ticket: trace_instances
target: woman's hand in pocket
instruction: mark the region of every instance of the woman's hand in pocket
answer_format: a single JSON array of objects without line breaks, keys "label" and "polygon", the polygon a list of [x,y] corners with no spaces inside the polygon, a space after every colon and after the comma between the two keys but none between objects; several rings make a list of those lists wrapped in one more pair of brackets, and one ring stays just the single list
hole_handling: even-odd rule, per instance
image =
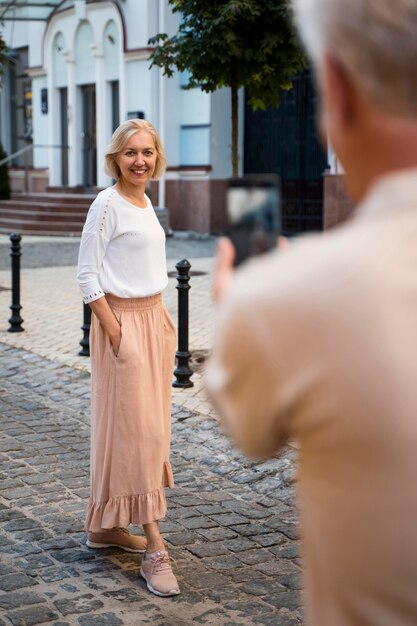
[{"label": "woman's hand in pocket", "polygon": [[113,332],[108,336],[110,336],[110,340],[114,354],[117,358],[119,352],[121,340],[121,328],[120,323],[113,334]]}]

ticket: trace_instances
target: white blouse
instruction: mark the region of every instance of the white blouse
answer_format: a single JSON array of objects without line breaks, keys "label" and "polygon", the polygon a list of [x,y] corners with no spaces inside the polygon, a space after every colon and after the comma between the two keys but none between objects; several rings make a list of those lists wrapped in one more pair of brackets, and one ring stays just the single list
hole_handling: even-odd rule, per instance
[{"label": "white blouse", "polygon": [[101,298],[107,292],[122,298],[144,297],[160,293],[168,284],[165,250],[165,235],[148,196],[146,208],[139,208],[122,197],[114,188],[110,187],[100,192],[90,207],[82,233],[78,262],[77,279],[85,304]]}]

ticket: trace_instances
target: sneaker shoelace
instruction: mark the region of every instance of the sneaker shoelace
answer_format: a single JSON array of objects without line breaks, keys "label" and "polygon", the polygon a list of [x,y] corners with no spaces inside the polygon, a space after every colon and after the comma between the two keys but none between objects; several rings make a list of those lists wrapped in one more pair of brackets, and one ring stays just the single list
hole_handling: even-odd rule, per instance
[{"label": "sneaker shoelace", "polygon": [[153,561],[152,572],[160,573],[161,572],[171,570],[171,561],[175,561],[167,554],[160,554],[160,555],[156,557]]}]

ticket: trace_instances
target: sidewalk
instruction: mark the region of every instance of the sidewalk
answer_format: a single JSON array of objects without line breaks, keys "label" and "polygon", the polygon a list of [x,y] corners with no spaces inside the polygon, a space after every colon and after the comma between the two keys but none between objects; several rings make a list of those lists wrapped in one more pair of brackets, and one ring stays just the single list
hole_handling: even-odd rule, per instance
[{"label": "sidewalk", "polygon": [[[77,356],[81,337],[82,307],[75,280],[75,266],[36,267],[36,257],[32,267],[22,270],[22,314],[25,332],[13,334],[7,332],[11,291],[0,291],[0,404],[0,593],[0,626],[136,626],[149,623],[155,626],[187,626],[191,624],[232,625],[298,626],[302,625],[297,515],[292,499],[296,450],[288,445],[278,458],[259,464],[243,457],[230,446],[204,396],[198,374],[193,376],[194,388],[174,392],[173,407],[172,460],[176,484],[174,491],[167,490],[168,515],[160,525],[174,560],[182,594],[170,600],[151,595],[139,575],[140,557],[116,550],[89,550],[84,544],[83,520],[89,489],[89,359]],[[191,278],[190,303],[190,349],[210,349],[213,333],[213,313],[210,295],[210,273]],[[164,299],[176,320],[176,280],[171,278]],[[211,272],[213,257],[190,257],[193,269]],[[0,269],[0,287],[10,287],[10,272]],[[189,253],[198,254],[199,244],[190,245]],[[170,270],[179,259],[169,260]],[[183,252],[183,244],[179,244],[175,252]]]},{"label": "sidewalk", "polygon": [[[6,236],[0,234],[0,245],[2,249],[2,259],[0,273],[0,341],[10,346],[21,347],[43,357],[88,372],[90,368],[89,358],[79,356],[79,342],[82,338],[83,306],[76,279],[76,262],[79,238],[22,237],[21,301],[24,333],[7,333],[11,299],[10,243]],[[211,298],[211,275],[213,257],[194,258],[197,249],[202,247],[205,253],[210,246],[214,251],[213,243],[209,246],[207,240],[193,241],[182,238],[169,238],[167,242],[167,252],[191,253],[190,261],[192,270],[203,274],[191,278],[189,296],[189,316],[190,320],[189,341],[189,351],[210,349],[214,330],[213,304]],[[192,378],[195,387],[185,390],[173,389],[173,401],[183,404],[188,408],[207,414],[212,412],[201,389],[200,375],[196,373]],[[50,252],[46,252],[46,261],[32,254],[31,265],[37,266],[25,269],[25,251],[27,246],[46,244],[52,240],[54,248],[58,241],[65,247],[67,257],[75,263],[70,266],[56,265]],[[164,293],[164,300],[175,322],[178,318],[178,295],[176,277],[171,277]],[[176,273],[175,264],[184,257],[167,258],[167,271]],[[46,262],[47,267],[38,267]]]}]

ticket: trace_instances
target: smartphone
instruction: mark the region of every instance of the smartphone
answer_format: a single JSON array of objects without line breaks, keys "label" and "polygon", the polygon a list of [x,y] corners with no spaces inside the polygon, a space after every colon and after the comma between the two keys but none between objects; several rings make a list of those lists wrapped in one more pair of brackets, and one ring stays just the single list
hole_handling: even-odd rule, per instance
[{"label": "smartphone", "polygon": [[229,180],[226,190],[226,206],[227,224],[226,234],[231,240],[235,249],[235,266],[239,265],[250,257],[264,253],[276,247],[281,228],[280,205],[280,177],[273,175],[249,175],[242,178],[233,178]]}]

